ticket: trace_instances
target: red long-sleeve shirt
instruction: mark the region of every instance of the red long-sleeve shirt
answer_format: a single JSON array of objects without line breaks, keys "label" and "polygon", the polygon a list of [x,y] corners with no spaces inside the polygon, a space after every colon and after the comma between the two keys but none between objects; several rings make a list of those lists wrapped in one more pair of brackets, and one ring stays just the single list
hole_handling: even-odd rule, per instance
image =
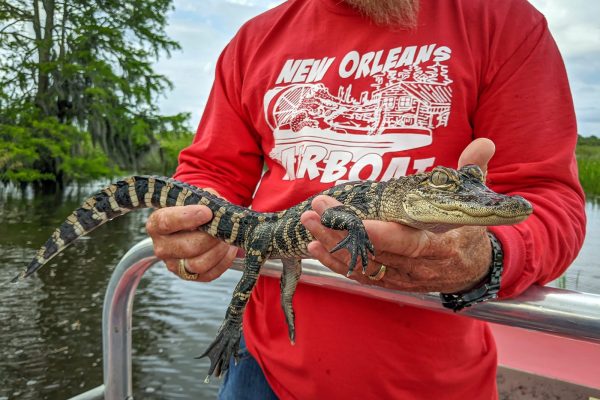
[{"label": "red long-sleeve shirt", "polygon": [[[338,182],[360,179],[382,180],[431,169],[435,164],[455,167],[461,151],[477,136],[493,139],[498,149],[489,166],[488,185],[498,192],[522,195],[534,204],[534,215],[519,225],[490,228],[503,243],[505,258],[501,297],[515,296],[534,283],[546,283],[560,274],[574,258],[584,237],[583,195],[578,182],[574,153],[576,125],[565,69],[543,16],[524,0],[421,0],[417,29],[404,30],[374,25],[339,0],[290,0],[246,23],[220,56],[212,91],[193,144],[181,153],[177,178],[201,187],[212,187],[230,201],[264,211],[282,210]],[[278,397],[303,399],[370,398],[376,399],[495,398],[496,350],[487,324],[464,317],[427,311],[300,284],[295,297],[297,343],[291,347],[279,301],[279,282],[261,276],[248,305],[244,320],[244,332],[249,347]],[[264,161],[269,170],[260,178]]]}]

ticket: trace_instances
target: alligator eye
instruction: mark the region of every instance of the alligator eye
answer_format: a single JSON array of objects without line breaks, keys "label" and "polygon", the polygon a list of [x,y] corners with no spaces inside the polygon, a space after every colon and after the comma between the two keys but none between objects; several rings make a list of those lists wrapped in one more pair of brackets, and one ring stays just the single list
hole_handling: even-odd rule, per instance
[{"label": "alligator eye", "polygon": [[448,185],[451,181],[451,180],[447,173],[443,171],[434,171],[431,176],[431,183],[435,186],[443,186]]}]

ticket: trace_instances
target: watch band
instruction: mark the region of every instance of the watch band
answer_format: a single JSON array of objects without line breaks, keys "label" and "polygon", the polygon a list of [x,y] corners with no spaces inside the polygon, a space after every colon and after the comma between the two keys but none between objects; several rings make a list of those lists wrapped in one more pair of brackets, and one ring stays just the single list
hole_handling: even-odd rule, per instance
[{"label": "watch band", "polygon": [[497,298],[500,287],[502,271],[503,271],[503,259],[504,259],[502,247],[500,241],[489,231],[487,232],[492,248],[492,257],[488,275],[479,285],[469,291],[449,294],[444,293],[440,293],[441,302],[444,307],[449,308],[456,312],[461,310],[466,307],[470,307],[474,304]]}]

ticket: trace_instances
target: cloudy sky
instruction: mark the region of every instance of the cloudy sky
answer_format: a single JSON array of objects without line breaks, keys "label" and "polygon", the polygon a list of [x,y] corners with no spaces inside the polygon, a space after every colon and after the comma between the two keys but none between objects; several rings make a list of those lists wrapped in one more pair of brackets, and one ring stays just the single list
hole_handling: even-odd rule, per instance
[{"label": "cloudy sky", "polygon": [[[170,36],[181,44],[183,50],[174,53],[170,59],[159,60],[157,70],[166,75],[173,81],[176,88],[164,98],[160,99],[161,110],[168,114],[186,111],[192,114],[191,122],[194,129],[198,122],[212,83],[215,63],[222,49],[246,20],[282,2],[281,0],[174,0],[175,10],[170,16],[170,24],[167,30]],[[598,19],[600,12],[600,2],[585,0],[530,0],[532,4],[547,17],[551,29],[565,60],[573,93],[578,120],[579,134],[600,136],[600,23]]]}]

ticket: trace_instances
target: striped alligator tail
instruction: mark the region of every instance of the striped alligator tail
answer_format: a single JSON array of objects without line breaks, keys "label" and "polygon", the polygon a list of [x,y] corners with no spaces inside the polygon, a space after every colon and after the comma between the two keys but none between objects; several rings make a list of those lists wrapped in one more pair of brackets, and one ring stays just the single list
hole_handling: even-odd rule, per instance
[{"label": "striped alligator tail", "polygon": [[196,204],[200,203],[201,199],[210,199],[213,204],[222,201],[215,196],[205,191],[170,178],[146,176],[134,176],[113,184],[84,201],[81,207],[76,210],[54,231],[52,235],[39,250],[24,272],[13,278],[11,282],[28,277],[39,269],[73,242],[107,222],[117,217],[136,209],[149,208],[161,208],[179,205]]}]

